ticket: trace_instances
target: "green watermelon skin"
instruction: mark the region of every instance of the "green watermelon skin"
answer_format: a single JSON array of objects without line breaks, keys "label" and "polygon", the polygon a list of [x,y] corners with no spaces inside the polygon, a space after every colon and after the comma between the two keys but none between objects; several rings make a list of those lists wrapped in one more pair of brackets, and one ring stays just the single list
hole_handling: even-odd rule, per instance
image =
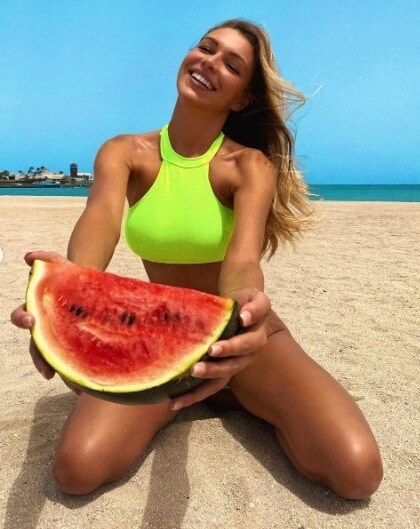
[{"label": "green watermelon skin", "polygon": [[[209,339],[213,342],[220,340],[226,340],[245,331],[240,323],[238,302],[233,299],[210,295],[199,291],[145,282],[71,264],[59,264],[53,273],[51,264],[35,260],[30,272],[26,295],[26,309],[35,316],[35,324],[31,330],[32,337],[40,353],[53,369],[72,385],[95,397],[117,403],[136,405],[162,402],[188,392],[201,385],[207,379],[194,377],[189,374],[191,365],[200,360],[219,361],[207,355]],[[145,380],[149,387],[139,386],[137,378],[133,387],[115,384],[90,384],[89,379],[68,367],[56,353],[64,342],[59,341],[67,327],[81,324],[80,331],[89,318],[83,311],[69,326],[67,320],[59,326],[54,328],[54,317],[68,318],[70,311],[75,316],[65,298],[73,299],[77,294],[77,289],[72,281],[73,276],[81,282],[85,279],[84,288],[78,288],[83,292],[90,289],[91,281],[98,290],[93,306],[84,305],[88,312],[94,312],[96,307],[107,293],[115,294],[111,288],[115,280],[122,287],[128,280],[130,288],[150,289],[156,296],[156,304],[158,308],[162,301],[171,309],[170,302],[173,302],[171,314],[177,309],[179,300],[183,301],[182,305],[185,311],[190,303],[197,308],[184,313],[186,317],[191,316],[191,322],[197,314],[199,326],[198,332],[196,327],[191,329],[197,340],[197,349],[190,350],[184,367],[174,373],[171,367],[164,383],[154,383],[155,378]],[[190,339],[191,327],[184,327],[184,318],[179,324],[172,328],[174,340],[182,340],[181,336],[185,335],[186,342]],[[149,292],[141,302],[154,304],[154,297]],[[128,298],[130,290],[117,300],[117,305]],[[110,330],[105,326],[101,326],[98,333],[106,333]],[[146,332],[155,333],[155,322]],[[172,339],[172,333],[166,343],[170,350]],[[60,282],[67,280],[67,292]],[[200,331],[202,323],[204,331],[202,342]],[[140,317],[141,305],[135,308]],[[52,320],[47,317],[50,307]],[[69,353],[78,352],[74,347]],[[208,318],[207,326],[202,320]],[[123,327],[123,336],[128,328]],[[68,351],[64,350],[64,361]],[[110,333],[112,338],[115,324]],[[131,351],[123,348],[120,352]],[[147,317],[151,310],[146,309]],[[48,300],[46,306],[43,299]],[[107,389],[112,386],[114,391]],[[158,331],[157,336],[162,337]]]}]

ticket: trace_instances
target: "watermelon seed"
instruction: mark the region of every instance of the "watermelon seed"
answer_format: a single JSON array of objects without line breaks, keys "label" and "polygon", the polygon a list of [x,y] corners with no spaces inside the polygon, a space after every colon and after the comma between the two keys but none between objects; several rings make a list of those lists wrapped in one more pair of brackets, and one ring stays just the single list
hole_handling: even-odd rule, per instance
[{"label": "watermelon seed", "polygon": [[136,318],[135,314],[131,314],[128,321],[128,325],[132,325],[134,322]]},{"label": "watermelon seed", "polygon": [[82,307],[78,307],[76,311],[76,315],[79,316],[80,314],[83,310],[83,309]]},{"label": "watermelon seed", "polygon": [[125,323],[125,320],[128,315],[126,312],[124,312],[121,317],[121,319],[120,317],[122,323]]},{"label": "watermelon seed", "polygon": [[72,304],[71,309],[70,307],[69,312],[73,312],[75,310],[76,306],[77,305]]},{"label": "watermelon seed", "polygon": [[88,315],[89,314],[85,311],[82,315],[82,318],[86,318]]},{"label": "watermelon seed", "polygon": [[163,314],[163,318],[165,322],[168,322],[169,320],[169,316],[168,312],[165,311]]}]

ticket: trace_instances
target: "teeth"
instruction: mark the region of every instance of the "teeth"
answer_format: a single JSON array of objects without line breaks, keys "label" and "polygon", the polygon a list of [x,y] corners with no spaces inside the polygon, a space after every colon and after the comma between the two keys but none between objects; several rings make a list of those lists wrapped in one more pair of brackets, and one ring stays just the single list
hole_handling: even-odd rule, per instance
[{"label": "teeth", "polygon": [[205,85],[208,89],[213,90],[215,90],[214,89],[210,82],[201,75],[196,72],[194,72],[190,75],[195,78],[200,82]]}]

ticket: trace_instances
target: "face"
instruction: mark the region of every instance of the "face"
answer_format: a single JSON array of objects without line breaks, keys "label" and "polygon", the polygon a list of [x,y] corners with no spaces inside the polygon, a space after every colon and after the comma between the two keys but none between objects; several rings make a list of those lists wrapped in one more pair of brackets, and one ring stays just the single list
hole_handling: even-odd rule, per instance
[{"label": "face", "polygon": [[185,57],[178,72],[177,83],[179,95],[189,98],[197,104],[204,105],[224,112],[243,110],[252,100],[252,96],[248,90],[254,68],[254,56],[252,47],[248,40],[237,30],[230,28],[220,28],[210,32],[198,42]]}]

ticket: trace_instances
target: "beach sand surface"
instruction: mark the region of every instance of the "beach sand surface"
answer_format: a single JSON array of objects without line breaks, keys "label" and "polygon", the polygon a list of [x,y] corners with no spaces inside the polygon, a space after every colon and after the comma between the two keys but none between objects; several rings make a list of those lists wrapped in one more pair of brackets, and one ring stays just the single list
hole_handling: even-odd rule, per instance
[{"label": "beach sand surface", "polygon": [[[37,249],[57,251],[65,255],[70,234],[85,205],[84,197],[24,197],[0,196],[1,240],[4,257],[0,267],[0,336],[3,361],[0,390],[0,525],[6,529],[113,528],[176,529],[225,528],[229,529],[418,528],[420,523],[418,427],[419,421],[419,247],[420,205],[415,203],[346,202],[318,202],[319,211],[326,215],[319,230],[306,234],[294,251],[288,246],[280,249],[269,263],[262,261],[267,292],[274,308],[284,320],[301,346],[347,388],[367,417],[382,452],[385,476],[380,488],[369,501],[348,501],[299,475],[281,451],[271,425],[243,411],[221,411],[200,403],[181,411],[175,420],[159,431],[127,476],[88,495],[78,497],[61,493],[51,477],[55,441],[76,398],[57,376],[47,382],[34,368],[28,350],[29,332],[12,326],[9,313],[24,300],[29,268],[22,257],[26,252]],[[142,263],[129,249],[122,235],[107,271],[148,280]]]}]

